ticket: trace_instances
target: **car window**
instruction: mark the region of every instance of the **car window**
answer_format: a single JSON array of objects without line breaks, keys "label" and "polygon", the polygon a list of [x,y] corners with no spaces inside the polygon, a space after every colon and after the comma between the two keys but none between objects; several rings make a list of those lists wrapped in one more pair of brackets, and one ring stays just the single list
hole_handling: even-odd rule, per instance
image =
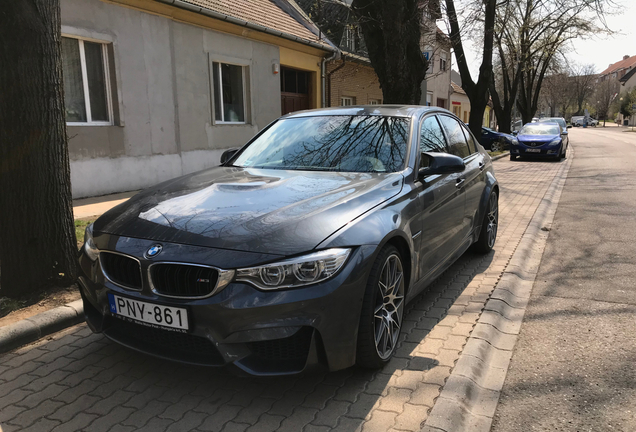
[{"label": "car window", "polygon": [[443,115],[439,117],[440,121],[444,128],[448,136],[449,146],[449,153],[464,158],[470,155],[471,153],[467,144],[465,136],[461,126],[458,121],[451,117]]},{"label": "car window", "polygon": [[[446,140],[443,133],[436,116],[427,116],[422,122],[420,130],[420,152],[447,152]],[[429,160],[422,156],[420,162],[420,167],[425,167],[429,165]]]},{"label": "car window", "polygon": [[558,124],[554,123],[536,123],[532,124],[527,124],[523,127],[519,133],[519,135],[557,135],[561,133],[560,128]]},{"label": "car window", "polygon": [[466,141],[467,142],[470,153],[471,154],[476,152],[476,148],[475,141],[474,141],[472,133],[470,132],[468,128],[464,127],[462,129],[464,133]]},{"label": "car window", "polygon": [[234,166],[249,168],[322,171],[361,172],[396,172],[404,168],[410,125],[410,118],[379,116],[335,116],[325,115],[282,119],[276,122],[249,144],[233,162]]}]

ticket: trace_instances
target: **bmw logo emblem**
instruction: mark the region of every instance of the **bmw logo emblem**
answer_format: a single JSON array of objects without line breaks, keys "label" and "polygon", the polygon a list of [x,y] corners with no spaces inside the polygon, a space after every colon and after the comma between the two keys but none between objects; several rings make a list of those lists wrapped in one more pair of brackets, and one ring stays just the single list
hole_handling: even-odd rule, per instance
[{"label": "bmw logo emblem", "polygon": [[154,244],[145,252],[144,256],[149,259],[154,257],[161,253],[163,246],[160,244]]}]

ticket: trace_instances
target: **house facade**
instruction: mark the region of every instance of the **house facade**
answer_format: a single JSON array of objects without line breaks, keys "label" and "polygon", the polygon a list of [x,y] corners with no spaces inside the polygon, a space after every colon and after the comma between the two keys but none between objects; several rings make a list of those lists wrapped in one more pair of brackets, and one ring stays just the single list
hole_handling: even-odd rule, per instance
[{"label": "house facade", "polygon": [[466,124],[469,120],[471,106],[470,101],[468,97],[465,92],[460,85],[451,81],[452,91],[450,99],[451,103],[451,111]]},{"label": "house facade", "polygon": [[253,0],[249,2],[192,0],[185,1],[119,0],[106,2],[99,0],[61,0],[63,68],[73,198],[139,189],[182,175],[217,165],[224,149],[242,146],[261,129],[287,111],[319,107],[323,104],[322,64],[337,51],[297,9],[294,3],[283,0]]}]

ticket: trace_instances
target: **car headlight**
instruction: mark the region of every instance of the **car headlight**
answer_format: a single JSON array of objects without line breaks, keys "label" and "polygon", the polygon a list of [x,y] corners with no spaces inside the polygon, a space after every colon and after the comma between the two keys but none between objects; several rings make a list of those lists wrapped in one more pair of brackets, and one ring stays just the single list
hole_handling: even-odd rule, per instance
[{"label": "car headlight", "polygon": [[86,254],[90,260],[94,261],[98,258],[99,254],[99,250],[95,244],[93,238],[93,224],[91,224],[86,227],[84,238],[84,245],[83,247]]},{"label": "car headlight", "polygon": [[511,140],[511,144],[514,145],[519,145],[519,143],[517,139],[513,137]]},{"label": "car headlight", "polygon": [[335,275],[345,263],[350,253],[350,249],[333,248],[321,251],[299,257],[257,267],[238,269],[236,273],[236,280],[247,282],[262,290],[273,290],[299,287],[321,282]]},{"label": "car headlight", "polygon": [[549,143],[549,146],[554,146],[559,145],[561,144],[561,140],[562,139],[558,138],[556,139],[555,139]]}]

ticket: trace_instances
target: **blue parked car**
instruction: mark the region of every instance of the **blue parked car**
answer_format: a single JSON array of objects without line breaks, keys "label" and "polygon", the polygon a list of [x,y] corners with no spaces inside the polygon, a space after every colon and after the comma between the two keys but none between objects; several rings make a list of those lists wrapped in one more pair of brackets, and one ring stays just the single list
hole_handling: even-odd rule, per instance
[{"label": "blue parked car", "polygon": [[510,160],[516,160],[517,156],[526,157],[549,158],[558,160],[566,157],[568,142],[564,138],[561,127],[558,123],[527,123],[519,132],[517,136],[517,143],[512,145],[510,149]]},{"label": "blue parked car", "polygon": [[486,127],[482,127],[481,135],[479,139],[480,144],[487,150],[492,151],[499,151],[508,149],[510,145],[516,141],[515,137],[509,134],[501,133]]}]

